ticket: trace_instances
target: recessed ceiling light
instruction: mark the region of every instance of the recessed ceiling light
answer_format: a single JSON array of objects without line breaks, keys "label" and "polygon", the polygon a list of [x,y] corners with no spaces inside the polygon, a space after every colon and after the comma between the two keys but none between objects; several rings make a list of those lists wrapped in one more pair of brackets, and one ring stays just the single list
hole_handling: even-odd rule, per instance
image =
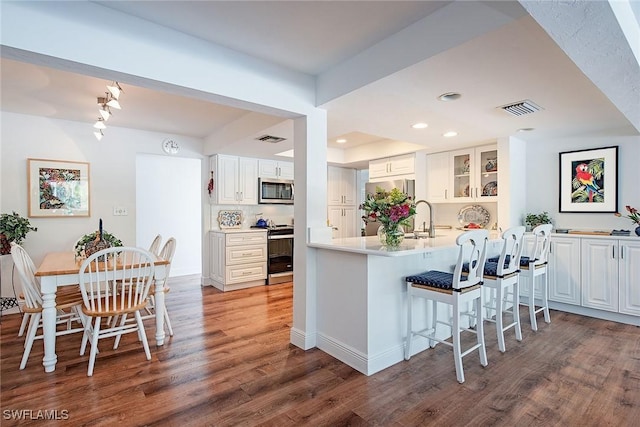
[{"label": "recessed ceiling light", "polygon": [[454,131],[449,131],[445,133],[442,135],[445,137],[453,137],[458,135],[458,133]]},{"label": "recessed ceiling light", "polygon": [[347,140],[343,138],[339,139],[338,140],[337,138],[336,143],[343,144],[347,142]]},{"label": "recessed ceiling light", "polygon": [[518,132],[527,132],[532,131],[536,128],[522,128],[518,129]]},{"label": "recessed ceiling light", "polygon": [[412,128],[417,129],[424,129],[428,127],[428,124],[423,122],[419,122],[421,123],[416,123],[412,125]]},{"label": "recessed ceiling light", "polygon": [[461,96],[461,94],[453,92],[447,92],[449,93],[445,93],[438,96],[437,99],[441,101],[453,101],[459,99]]}]

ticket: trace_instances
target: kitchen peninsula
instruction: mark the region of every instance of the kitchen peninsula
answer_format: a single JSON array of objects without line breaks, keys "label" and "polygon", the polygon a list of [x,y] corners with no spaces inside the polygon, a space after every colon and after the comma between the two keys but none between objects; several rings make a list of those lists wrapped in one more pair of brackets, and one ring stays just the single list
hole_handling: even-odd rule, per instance
[{"label": "kitchen peninsula", "polygon": [[[457,259],[458,251],[455,241],[460,231],[439,231],[441,235],[434,238],[418,239],[405,239],[397,250],[388,250],[381,245],[377,236],[332,239],[325,241],[308,243],[309,247],[317,248],[317,347],[366,375],[371,375],[404,360],[403,349],[406,332],[406,288],[405,277],[432,269],[451,271]],[[499,252],[500,242],[497,233],[492,232],[488,248],[488,255],[495,255]],[[427,323],[427,311],[415,309],[414,322]],[[417,353],[428,347],[427,339],[415,340],[414,347]],[[443,338],[447,336],[446,328],[442,328]]]}]

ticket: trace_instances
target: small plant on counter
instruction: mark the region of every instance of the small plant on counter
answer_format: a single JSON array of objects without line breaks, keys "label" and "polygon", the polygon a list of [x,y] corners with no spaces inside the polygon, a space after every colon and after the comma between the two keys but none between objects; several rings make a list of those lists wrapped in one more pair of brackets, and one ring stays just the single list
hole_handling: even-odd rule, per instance
[{"label": "small plant on counter", "polygon": [[12,214],[8,214],[4,213],[0,215],[0,254],[7,254],[11,252],[10,247],[10,242],[14,241],[17,244],[21,244],[24,240],[27,234],[31,231],[37,231],[37,227],[32,227],[29,220],[21,216],[14,211]]},{"label": "small plant on counter", "polygon": [[542,224],[551,224],[552,222],[550,217],[547,211],[545,211],[539,214],[527,213],[525,219],[525,224],[529,226],[532,229]]}]

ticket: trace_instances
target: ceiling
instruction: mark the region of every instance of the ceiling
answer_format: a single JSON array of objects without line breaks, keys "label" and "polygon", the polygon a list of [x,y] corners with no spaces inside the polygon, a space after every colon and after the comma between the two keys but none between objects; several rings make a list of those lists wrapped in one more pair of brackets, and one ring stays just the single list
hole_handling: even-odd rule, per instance
[{"label": "ceiling", "polygon": [[[515,135],[524,140],[541,141],[554,137],[591,135],[613,129],[622,129],[637,134],[623,114],[579,69],[525,10],[516,2],[481,2],[492,12],[504,18],[497,24],[462,39],[453,45],[437,38],[415,42],[430,47],[432,54],[424,59],[319,105],[328,111],[328,147],[344,150],[344,164],[362,167],[368,158],[420,149],[434,152],[487,143],[499,137]],[[105,2],[95,3],[279,65],[308,75],[321,76],[422,20],[437,16],[453,4],[449,1],[386,2],[348,1],[308,1],[286,2],[250,1],[129,1]],[[265,157],[293,148],[292,124],[289,120],[142,87],[120,80],[124,90],[121,100],[123,110],[114,110],[109,125],[205,139],[236,120],[252,120],[257,124],[248,133],[217,147],[217,152]],[[5,111],[90,123],[97,119],[97,97],[104,94],[106,81],[103,76],[96,77],[27,63],[3,57],[1,61],[1,109]],[[497,107],[528,99],[541,107],[540,111],[516,118]],[[255,145],[255,138],[265,134],[286,137],[282,143]],[[437,95],[453,91],[463,94],[458,101],[440,102]],[[451,17],[451,33],[462,33],[461,24]],[[410,128],[414,122],[426,122],[429,126],[421,131]],[[447,139],[441,134],[453,130],[459,134]],[[346,144],[336,144],[338,138],[348,139]],[[534,128],[528,132],[517,132],[523,128]]]}]

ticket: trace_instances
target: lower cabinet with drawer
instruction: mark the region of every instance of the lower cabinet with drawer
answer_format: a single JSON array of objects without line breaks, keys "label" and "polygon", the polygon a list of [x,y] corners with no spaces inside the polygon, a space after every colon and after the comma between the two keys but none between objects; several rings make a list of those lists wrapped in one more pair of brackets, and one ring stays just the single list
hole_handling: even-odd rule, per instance
[{"label": "lower cabinet with drawer", "polygon": [[227,291],[265,285],[265,280],[267,276],[267,239],[265,230],[225,230],[215,230],[210,232],[211,271],[210,276],[213,286],[223,291]]}]

